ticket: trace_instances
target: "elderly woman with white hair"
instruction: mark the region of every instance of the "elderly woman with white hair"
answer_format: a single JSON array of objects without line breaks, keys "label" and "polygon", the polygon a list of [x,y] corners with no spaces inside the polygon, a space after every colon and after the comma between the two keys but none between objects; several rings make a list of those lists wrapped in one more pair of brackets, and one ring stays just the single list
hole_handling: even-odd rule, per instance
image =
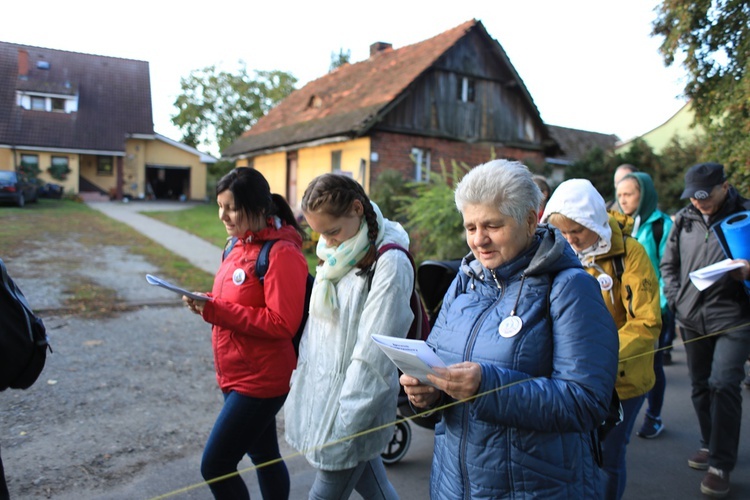
[{"label": "elderly woman with white hair", "polygon": [[609,433],[603,442],[603,468],[607,475],[604,498],[610,500],[622,498],[626,484],[626,448],[637,416],[647,392],[653,387],[655,380],[653,365],[655,345],[661,330],[661,315],[659,283],[652,264],[644,247],[630,236],[634,221],[626,215],[607,211],[602,197],[587,179],[571,179],[560,184],[548,202],[541,220],[557,227],[573,248],[585,269],[598,280],[604,301],[618,328],[619,344],[619,362],[616,388],[623,410],[623,422]]},{"label": "elderly woman with white hair", "polygon": [[442,419],[436,426],[431,485],[431,498],[499,498],[536,496],[544,499],[591,498],[599,497],[601,473],[595,458],[597,428],[607,414],[614,385],[617,363],[617,331],[602,299],[597,282],[588,275],[561,234],[550,227],[537,227],[537,212],[542,196],[528,169],[520,163],[497,159],[472,169],[456,187],[455,202],[462,215],[470,253],[463,259],[461,267],[448,292],[427,342],[449,367],[428,378],[433,385],[422,384],[415,378],[402,374],[401,381],[413,407],[442,411]]}]

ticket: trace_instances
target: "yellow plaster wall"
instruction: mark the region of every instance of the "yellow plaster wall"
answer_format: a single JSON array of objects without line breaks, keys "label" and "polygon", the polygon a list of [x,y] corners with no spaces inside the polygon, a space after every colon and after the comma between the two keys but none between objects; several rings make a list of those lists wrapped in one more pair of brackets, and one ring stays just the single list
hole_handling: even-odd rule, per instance
[{"label": "yellow plaster wall", "polygon": [[[125,156],[122,160],[123,172],[123,194],[139,197],[145,193],[145,164],[186,167],[190,168],[190,186],[189,199],[202,200],[206,198],[207,165],[200,162],[200,157],[164,142],[156,140],[129,139],[126,143]],[[6,148],[0,148],[0,170],[13,170],[14,165],[20,165],[21,155],[28,154],[38,156],[40,170],[39,179],[42,184],[54,183],[62,186],[65,193],[77,194],[80,190],[79,175],[107,193],[117,188],[117,157],[113,157],[113,175],[101,175],[97,173],[97,156],[20,150],[16,150],[16,162],[13,161],[13,151]],[[47,172],[52,156],[63,156],[69,159],[70,172],[65,181],[54,179]]]},{"label": "yellow plaster wall", "polygon": [[[300,149],[296,152],[298,156],[297,179],[297,199],[288,201],[291,207],[299,207],[305,189],[316,176],[332,171],[332,161],[331,156],[333,151],[341,150],[341,171],[351,173],[354,179],[364,185],[366,192],[369,192],[370,163],[369,159],[371,146],[370,138],[361,138],[355,140]],[[255,157],[252,160],[253,167],[262,173],[269,183],[272,192],[286,196],[287,190],[287,152],[279,152]],[[236,161],[236,167],[247,167],[250,162],[245,159]],[[365,159],[364,177],[360,171],[361,159]]]},{"label": "yellow plaster wall", "polygon": [[12,150],[5,148],[0,148],[0,170],[10,171],[14,170],[12,159]]},{"label": "yellow plaster wall", "polygon": [[[350,141],[324,145],[298,150],[298,168],[297,181],[299,202],[308,184],[317,176],[332,171],[331,152],[341,149],[341,172],[351,172],[354,179],[364,186],[366,192],[369,192],[370,162],[370,137],[365,137]],[[365,160],[364,179],[360,172],[360,163],[363,158]]]},{"label": "yellow plaster wall", "polygon": [[135,198],[143,198],[145,195],[145,158],[147,147],[147,143],[152,141],[128,139],[125,146],[126,154],[123,160],[123,194],[131,196]]},{"label": "yellow plaster wall", "polygon": [[[254,158],[253,163],[254,168],[260,172],[265,177],[269,184],[272,193],[278,193],[286,198],[286,152],[278,152]],[[245,161],[243,166],[247,166],[247,162]]]},{"label": "yellow plaster wall", "polygon": [[98,160],[98,156],[94,155],[81,155],[81,176],[104,191],[105,194],[113,193],[116,188],[117,180],[116,181],[117,158],[112,156],[113,169],[112,174],[101,174],[97,172]]},{"label": "yellow plaster wall", "polygon": [[[12,151],[8,155],[8,166],[7,170],[13,170],[14,165],[20,165],[22,155],[36,155],[39,160],[39,165],[40,171],[38,178],[41,184],[52,183],[62,186],[65,193],[78,193],[79,164],[79,155],[75,154],[56,153],[22,150],[15,150],[16,157],[15,164],[13,161]],[[64,181],[53,178],[46,170],[51,166],[52,156],[68,158],[68,166],[70,171]]]},{"label": "yellow plaster wall", "polygon": [[[703,133],[702,127],[691,127],[694,120],[694,112],[689,102],[674,115],[664,123],[658,127],[640,136],[653,150],[658,155],[671,144],[673,138],[677,138],[683,142],[690,141],[698,135]],[[628,151],[632,145],[632,140],[619,146],[614,150],[618,153],[623,153]]]}]

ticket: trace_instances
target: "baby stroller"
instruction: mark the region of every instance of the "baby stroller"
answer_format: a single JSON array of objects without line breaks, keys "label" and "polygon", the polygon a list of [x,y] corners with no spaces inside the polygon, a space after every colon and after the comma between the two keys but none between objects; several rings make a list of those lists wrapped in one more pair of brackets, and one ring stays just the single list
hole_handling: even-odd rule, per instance
[{"label": "baby stroller", "polygon": [[[430,327],[434,325],[441,307],[443,298],[458,271],[461,259],[448,261],[438,261],[428,260],[421,263],[417,270],[417,288],[428,316]],[[416,417],[410,420],[398,420],[395,425],[393,437],[381,454],[381,458],[386,465],[395,464],[404,457],[410,445],[412,435],[410,421],[422,427],[433,430],[440,418],[439,413],[424,417]],[[398,398],[397,417],[401,419],[417,414],[412,408],[402,386]]]}]

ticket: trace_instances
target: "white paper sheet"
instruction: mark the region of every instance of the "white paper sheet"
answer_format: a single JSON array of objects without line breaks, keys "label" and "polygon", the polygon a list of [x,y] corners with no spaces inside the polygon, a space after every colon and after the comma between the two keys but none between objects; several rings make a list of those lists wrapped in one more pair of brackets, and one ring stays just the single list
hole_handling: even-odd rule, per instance
[{"label": "white paper sheet", "polygon": [[429,385],[433,385],[427,378],[427,373],[436,374],[433,367],[438,367],[442,368],[446,367],[445,363],[439,358],[423,340],[403,339],[373,334],[372,338],[376,343],[402,372],[418,379],[423,383]]},{"label": "white paper sheet", "polygon": [[212,299],[206,296],[198,295],[183,289],[167,281],[152,275],[146,273],[146,279],[149,284],[158,286],[179,294],[179,295],[183,295],[199,301],[207,301]]},{"label": "white paper sheet", "polygon": [[733,259],[727,259],[689,273],[691,281],[699,291],[703,291],[721,278],[726,273],[734,269],[743,267],[743,263],[732,263]]}]

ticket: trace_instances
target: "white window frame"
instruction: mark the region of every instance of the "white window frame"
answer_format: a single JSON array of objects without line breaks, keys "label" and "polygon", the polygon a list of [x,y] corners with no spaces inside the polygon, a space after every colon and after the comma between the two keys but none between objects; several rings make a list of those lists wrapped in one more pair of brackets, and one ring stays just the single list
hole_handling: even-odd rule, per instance
[{"label": "white window frame", "polygon": [[47,111],[47,100],[44,96],[32,95],[30,98],[30,109],[36,111]]},{"label": "white window frame", "polygon": [[[78,111],[78,96],[73,96],[54,94],[30,93],[22,91],[17,91],[16,96],[16,102],[19,107],[28,110],[54,112],[73,113]],[[54,98],[58,104],[62,104],[62,109],[53,109],[52,102]],[[32,102],[43,102],[43,107],[32,107]]]},{"label": "white window frame", "polygon": [[431,150],[413,147],[411,151],[411,155],[415,165],[415,180],[418,182],[429,182],[431,159]]},{"label": "white window frame", "polygon": [[[475,80],[465,76],[460,79],[461,91],[460,98],[461,102],[474,102],[476,97],[476,85]],[[469,99],[470,95],[469,96],[470,85],[472,88],[472,92],[471,99]]]}]

